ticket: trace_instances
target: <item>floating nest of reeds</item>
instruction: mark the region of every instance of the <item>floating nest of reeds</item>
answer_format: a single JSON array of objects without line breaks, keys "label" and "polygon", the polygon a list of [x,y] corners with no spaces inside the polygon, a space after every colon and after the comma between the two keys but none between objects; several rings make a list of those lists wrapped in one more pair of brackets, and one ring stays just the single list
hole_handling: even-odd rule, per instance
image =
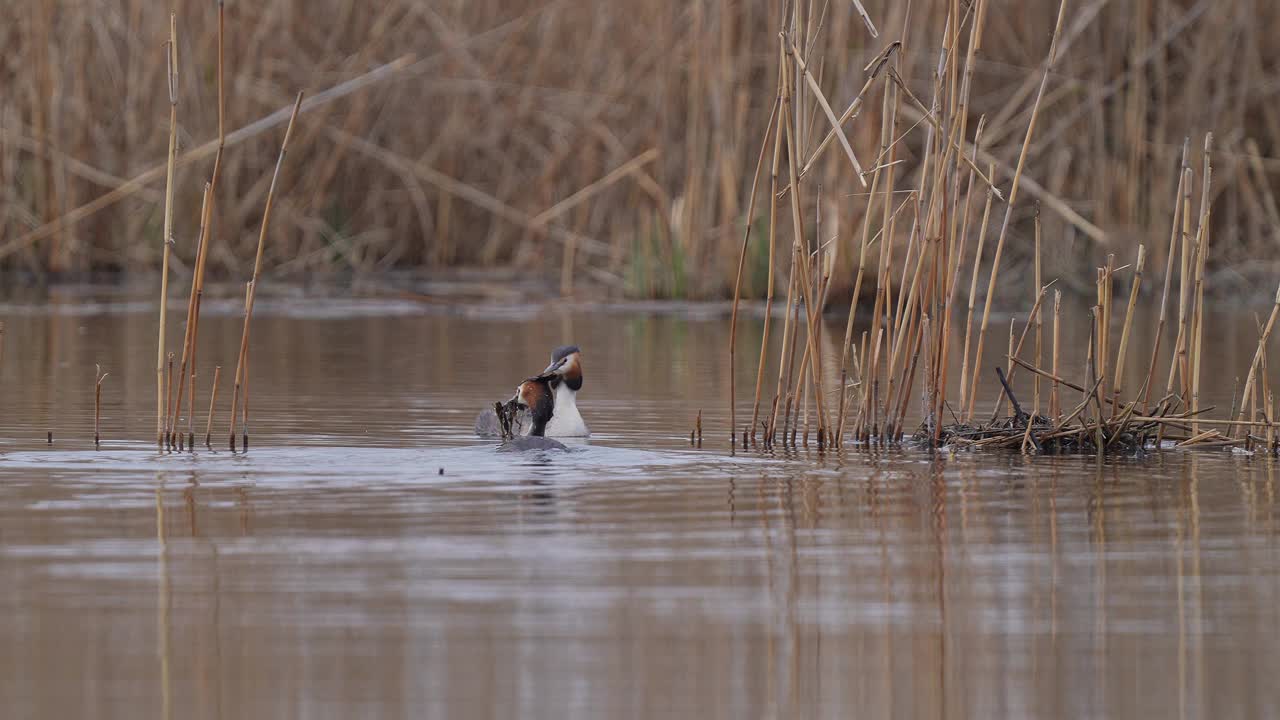
[{"label": "floating nest of reeds", "polygon": [[[1038,416],[1018,415],[980,426],[957,424],[941,428],[938,437],[941,445],[990,449],[1003,449],[1039,454],[1094,454],[1110,452],[1132,453],[1142,451],[1155,436],[1159,423],[1145,423],[1130,427],[1121,421],[1088,422],[1070,426]],[[912,438],[919,443],[928,443],[932,438],[932,429],[923,425]]]},{"label": "floating nest of reeds", "polygon": [[[1211,411],[1213,407],[1179,413],[1184,401],[1174,394],[1160,400],[1150,414],[1137,412],[1138,403],[1102,402],[1097,383],[1071,413],[1051,418],[1025,412],[1010,389],[1002,371],[996,370],[1013,413],[985,424],[958,423],[937,428],[927,423],[921,426],[912,437],[913,442],[935,446],[1011,450],[1029,454],[1076,454],[1139,453],[1168,446],[1201,449],[1239,447],[1251,452],[1261,450],[1275,454],[1280,447],[1274,432],[1259,436],[1246,432],[1238,438],[1207,425],[1246,426],[1250,424],[1198,419],[1200,415]],[[1090,417],[1087,412],[1091,407],[1097,411],[1097,417]]]}]

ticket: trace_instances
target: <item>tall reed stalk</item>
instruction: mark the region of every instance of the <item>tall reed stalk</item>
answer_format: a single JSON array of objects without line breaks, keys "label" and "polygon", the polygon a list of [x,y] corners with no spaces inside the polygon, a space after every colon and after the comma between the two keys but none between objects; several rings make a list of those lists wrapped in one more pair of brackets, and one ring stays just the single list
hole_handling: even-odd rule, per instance
[{"label": "tall reed stalk", "polygon": [[172,232],[173,218],[174,172],[177,150],[178,68],[176,14],[170,13],[170,38],[166,48],[166,77],[170,109],[169,140],[166,175],[161,281],[156,373],[156,397],[157,445],[163,449],[166,432],[165,370],[169,260],[174,241]]},{"label": "tall reed stalk", "polygon": [[[270,183],[264,208],[253,272],[252,276],[247,288],[242,334],[234,379],[230,416],[229,448],[234,451],[236,446],[235,433],[237,414],[237,407],[242,387],[246,382],[251,320],[258,285],[262,268],[263,256],[277,184],[303,98],[303,93],[299,92],[296,98]],[[246,440],[248,435],[247,412],[242,425]]]},{"label": "tall reed stalk", "polygon": [[181,361],[177,402],[173,415],[169,443],[173,445],[173,434],[178,436],[178,446],[182,446],[182,434],[179,427],[184,385],[188,387],[188,422],[186,443],[189,448],[194,448],[195,389],[198,375],[197,362],[198,333],[209,247],[211,237],[216,194],[222,169],[223,157],[226,143],[225,124],[224,54],[225,21],[223,0],[218,0],[217,111],[218,143],[211,178],[205,187],[191,291],[188,304],[187,325]]}]

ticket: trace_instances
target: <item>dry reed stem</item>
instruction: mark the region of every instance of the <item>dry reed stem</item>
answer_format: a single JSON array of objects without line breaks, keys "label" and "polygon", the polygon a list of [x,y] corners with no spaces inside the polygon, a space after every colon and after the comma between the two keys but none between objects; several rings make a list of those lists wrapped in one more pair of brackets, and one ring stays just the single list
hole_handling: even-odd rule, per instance
[{"label": "dry reed stem", "polygon": [[[1264,360],[1270,335],[1280,314],[1280,289],[1278,287],[1272,309],[1267,321],[1261,332],[1256,350],[1251,362],[1245,385],[1244,394],[1248,395],[1254,387],[1258,369]],[[1236,417],[1236,421],[1242,421],[1244,417],[1243,405]]]},{"label": "dry reed stem", "polygon": [[878,38],[879,34],[869,15],[860,0],[852,0],[852,4],[863,21],[872,37],[873,38]]},{"label": "dry reed stem", "polygon": [[[874,83],[882,70],[889,62],[892,54],[900,48],[900,43],[894,42],[889,45],[872,64],[868,65],[871,70],[868,77],[857,95],[840,117],[838,125],[842,128],[844,124],[856,118],[861,111],[864,103],[864,97]],[[832,128],[810,155],[800,171],[801,180],[805,177],[812,168],[836,134],[836,129]],[[790,190],[790,184],[780,191],[775,197],[779,197]],[[878,156],[876,166],[880,167]]]},{"label": "dry reed stem", "polygon": [[1130,333],[1142,282],[1145,262],[1145,246],[1139,244],[1133,282],[1130,289],[1130,295],[1123,324],[1120,343],[1114,369],[1115,379],[1111,396],[1118,402],[1122,393],[1124,375],[1126,367],[1126,354]]},{"label": "dry reed stem", "polygon": [[[907,95],[917,106],[921,118],[929,122],[932,129],[940,135],[945,134],[943,129],[919,98],[915,96],[898,73],[891,68],[888,75]],[[953,151],[964,160],[997,198],[1004,202],[1005,197],[996,186],[990,176],[979,169],[975,160],[967,156],[958,141],[952,140],[948,146],[948,151]]]},{"label": "dry reed stem", "polygon": [[214,414],[221,367],[220,365],[215,367],[208,412],[205,443],[208,448],[212,449],[211,441]]},{"label": "dry reed stem", "polygon": [[174,176],[177,148],[177,82],[178,74],[176,13],[170,13],[170,40],[166,49],[167,81],[170,109],[169,141],[167,161],[163,237],[163,252],[156,370],[157,390],[156,398],[157,406],[157,445],[163,448],[166,428],[166,412],[164,365],[166,348],[167,304],[169,261],[173,240],[172,234],[173,214]]},{"label": "dry reed stem", "polygon": [[1052,373],[1055,377],[1052,382],[1050,400],[1049,416],[1056,419],[1061,411],[1059,392],[1059,381],[1056,377],[1058,373],[1060,350],[1061,306],[1062,292],[1055,289],[1052,333],[1051,368]]},{"label": "dry reed stem", "polygon": [[[303,98],[303,92],[298,92],[273,173],[264,208],[258,245],[252,277],[248,285],[243,328],[234,381],[230,417],[229,448],[235,451],[235,431],[237,404],[242,385],[246,383],[246,366],[249,347],[250,326],[257,286],[261,273],[264,250],[275,193],[281,169],[287,153],[288,145]],[[243,427],[247,439],[247,416]],[[247,407],[247,394],[244,402]]]},{"label": "dry reed stem", "polygon": [[[854,152],[841,126],[840,120],[836,117],[818,83],[793,45],[784,33],[779,35],[783,40],[785,49],[802,74],[831,125],[832,129],[850,161],[862,187],[866,187],[867,183],[863,173],[863,169]],[[798,173],[792,178],[792,189],[796,187]]]},{"label": "dry reed stem", "polygon": [[785,403],[786,390],[784,383],[791,376],[791,357],[794,353],[795,339],[794,321],[798,315],[798,309],[795,302],[795,295],[798,276],[794,266],[796,253],[793,247],[791,254],[792,266],[789,272],[787,299],[784,312],[784,324],[782,340],[779,352],[779,360],[778,377],[775,392],[775,399],[769,423],[769,441],[773,442],[777,429],[777,415],[780,405]]},{"label": "dry reed stem", "polygon": [[975,389],[969,371],[969,365],[971,334],[973,324],[976,296],[983,249],[987,232],[993,198],[993,194],[989,188],[987,194],[974,258],[968,302],[962,358],[960,395],[961,399],[961,422],[966,422],[971,418]]},{"label": "dry reed stem", "polygon": [[1160,303],[1156,332],[1146,378],[1140,393],[1143,397],[1143,408],[1145,413],[1149,408],[1150,391],[1167,320],[1168,301],[1174,270],[1174,264],[1177,253],[1177,240],[1182,206],[1179,200],[1183,193],[1185,185],[1188,181],[1186,171],[1189,143],[1189,137],[1184,141],[1177,188],[1173,202],[1174,210],[1168,252],[1166,260],[1166,269]]},{"label": "dry reed stem", "polygon": [[102,373],[100,365],[95,364],[95,399],[94,422],[94,439],[95,447],[99,446],[101,442],[101,405],[102,383],[110,373]]},{"label": "dry reed stem", "polygon": [[[815,302],[816,296],[804,253],[799,251],[805,240],[798,195],[798,169],[796,165],[797,145],[790,115],[786,115],[784,123],[788,145],[788,169],[793,189],[790,195],[794,236],[793,240],[797,248],[797,259],[800,269],[800,288],[805,300],[808,332],[807,343],[815,386],[815,401],[819,422],[818,433],[824,439],[829,426],[823,398],[821,359],[817,344],[820,331],[821,310]],[[792,87],[784,84],[783,108],[792,103]]]},{"label": "dry reed stem", "polygon": [[[1015,170],[1004,217],[997,243],[989,280],[981,325],[980,325],[971,383],[976,385],[978,374],[980,370],[986,329],[989,323],[990,312],[995,292],[1000,263],[1018,194],[1020,180],[1023,173],[1042,102],[1051,72],[1056,63],[1058,43],[1066,10],[1067,0],[1061,0],[1049,51],[1043,72],[1040,87],[1032,107],[1027,129]],[[971,405],[967,410],[970,417],[973,409]]]},{"label": "dry reed stem", "polygon": [[[1008,348],[1006,356],[1006,364],[1005,373],[1006,381],[1011,381],[1010,376],[1014,367],[1012,359],[1020,355],[1020,348],[1015,348],[1015,334],[1016,318],[1011,318],[1009,326],[1008,343]],[[995,417],[999,415],[1005,396],[1005,394],[999,395],[995,405],[996,409],[992,419],[994,421]],[[1030,315],[1023,331],[1032,327],[1033,323]]]},{"label": "dry reed stem", "polygon": [[[754,444],[759,421],[760,404],[771,326],[775,288],[776,234],[777,224],[777,189],[783,139],[782,132],[782,124],[779,116],[774,126],[773,152],[770,175],[770,189],[766,302],[753,406],[750,438]],[[779,54],[778,72],[779,74],[775,100],[775,113],[782,113],[782,75],[785,66]],[[770,412],[771,418],[767,430],[772,431],[772,419],[776,413]],[[768,442],[772,439],[766,436],[765,441]]]},{"label": "dry reed stem", "polygon": [[202,231],[198,243],[198,252],[193,283],[193,307],[191,313],[190,340],[190,363],[188,429],[187,448],[194,450],[194,434],[195,392],[198,375],[197,357],[199,325],[208,255],[212,232],[213,213],[222,170],[226,141],[225,124],[224,51],[225,29],[223,0],[218,0],[217,96],[218,142],[213,168],[208,186],[208,206],[202,218]]},{"label": "dry reed stem", "polygon": [[[864,212],[858,262],[847,320],[845,336],[841,354],[841,392],[837,423],[836,440],[837,447],[843,443],[846,414],[846,398],[845,385],[847,381],[847,359],[865,271],[867,252],[870,242],[870,225],[876,193],[879,187],[883,167],[878,164],[873,171],[866,211]],[[889,136],[889,125],[884,121],[881,128],[881,149],[885,151]],[[889,94],[886,90],[883,96],[884,116],[888,115]]]},{"label": "dry reed stem", "polygon": [[1175,377],[1181,381],[1181,392],[1183,399],[1189,395],[1188,374],[1186,359],[1189,315],[1187,311],[1188,299],[1190,291],[1191,227],[1191,199],[1193,171],[1187,166],[1183,172],[1184,177],[1182,203],[1182,212],[1181,251],[1179,255],[1179,282],[1178,331],[1166,386],[1166,394],[1173,392]]},{"label": "dry reed stem", "polygon": [[[770,174],[770,185],[768,257],[766,303],[753,406],[751,437],[754,443],[759,421],[759,412],[772,318],[775,287],[777,212],[777,191],[783,141],[783,124],[780,113],[785,112],[782,103],[784,76],[786,69],[785,57],[779,47],[778,60],[778,75],[775,101],[778,117],[774,127],[773,152]],[[763,440],[768,445],[772,444],[778,404],[776,393],[771,406]],[[784,316],[784,333],[780,355],[785,353],[787,327],[789,326],[792,280],[788,280],[788,303]],[[781,386],[781,365],[778,385]]]},{"label": "dry reed stem", "polygon": [[[759,181],[768,144],[769,134],[777,117],[779,102],[775,99],[762,141],[755,172],[753,178],[746,217],[743,241],[738,263],[734,287],[734,297],[731,316],[729,348],[730,362],[729,366],[730,388],[730,438],[731,452],[735,444],[736,432],[736,383],[735,372],[736,346],[736,334],[742,277],[753,221]],[[757,417],[753,411],[752,427]],[[759,396],[757,392],[756,407],[757,412]]]},{"label": "dry reed stem", "polygon": [[[164,382],[163,397],[166,409],[169,405],[172,391],[172,382],[174,359],[174,353],[170,351],[167,355],[167,365],[164,374]],[[163,438],[164,438],[163,432],[167,430],[167,427],[162,428],[161,443],[161,449],[164,448]]]},{"label": "dry reed stem", "polygon": [[[1212,133],[1207,133],[1204,142],[1204,160],[1200,220],[1197,236],[1194,290],[1193,334],[1191,338],[1193,349],[1191,361],[1192,367],[1192,375],[1191,408],[1194,413],[1199,409],[1201,356],[1203,336],[1204,306],[1204,278],[1209,242],[1210,194],[1212,182],[1212,172],[1211,155],[1213,138]],[[1198,431],[1198,424],[1193,420],[1192,427],[1193,433]]]},{"label": "dry reed stem", "polygon": [[[1043,287],[1042,278],[1041,247],[1042,235],[1040,205],[1037,201],[1035,206],[1034,225],[1034,287],[1038,289]],[[1042,353],[1042,313],[1036,311],[1034,319],[1035,325],[1034,349],[1036,366],[1040,366],[1043,362]],[[1037,375],[1033,380],[1033,416],[1038,415],[1040,407],[1040,379]]]},{"label": "dry reed stem", "polygon": [[[960,357],[960,413],[964,413],[965,395],[968,384],[969,332],[973,327],[973,297],[978,281],[978,267],[982,262],[982,242],[987,226],[987,220],[991,215],[992,191],[988,186],[986,204],[983,211],[982,227],[978,234],[978,246],[973,259],[973,277],[969,290],[969,312],[965,319],[964,349]],[[964,210],[964,220],[960,224],[960,247],[956,251],[955,262],[950,271],[951,290],[948,294],[946,326],[943,330],[943,342],[951,343],[951,306],[960,283],[960,269],[964,264],[964,248],[969,236],[969,215],[973,205],[974,172],[969,172],[969,186],[965,189]],[[950,344],[942,354],[942,384],[940,403],[937,410],[938,415],[942,415],[942,405],[946,403],[947,374],[951,364],[946,361],[950,356]],[[974,157],[982,145],[982,137],[987,125],[986,114],[978,118],[978,127],[973,139]],[[974,44],[979,36],[978,28],[974,27],[970,44]],[[965,110],[961,110],[960,123],[964,123]],[[972,61],[974,48],[970,46],[970,61]],[[965,67],[967,77],[972,68]],[[979,5],[985,5],[987,0],[981,0]]]},{"label": "dry reed stem", "polygon": [[171,448],[175,445],[174,434],[180,434],[179,427],[182,408],[183,393],[187,385],[187,371],[192,352],[192,341],[195,324],[196,300],[200,282],[201,259],[205,257],[205,249],[201,242],[207,235],[207,227],[210,220],[209,209],[211,194],[211,183],[206,183],[202,194],[201,223],[198,235],[196,259],[188,303],[182,352],[179,368],[178,388],[175,405],[170,411],[169,430],[164,441]]},{"label": "dry reed stem", "polygon": [[1110,388],[1114,379],[1110,365],[1112,302],[1112,295],[1115,261],[1114,253],[1108,253],[1105,267],[1100,269],[1098,277],[1098,303],[1100,310],[1098,325],[1098,353],[1095,360],[1099,375],[1103,382],[1101,392],[1103,397],[1112,398]]},{"label": "dry reed stem", "polygon": [[[1028,336],[1035,325],[1035,318],[1041,311],[1042,304],[1052,283],[1040,288],[1026,322],[1015,346],[1014,337],[1015,337],[1016,317],[1010,319],[1009,343],[1009,350],[1006,356],[1006,382],[1012,383],[1018,366],[1023,346]],[[1005,394],[1002,390],[995,403],[995,408],[991,420],[994,421],[999,415],[1005,399]]]}]

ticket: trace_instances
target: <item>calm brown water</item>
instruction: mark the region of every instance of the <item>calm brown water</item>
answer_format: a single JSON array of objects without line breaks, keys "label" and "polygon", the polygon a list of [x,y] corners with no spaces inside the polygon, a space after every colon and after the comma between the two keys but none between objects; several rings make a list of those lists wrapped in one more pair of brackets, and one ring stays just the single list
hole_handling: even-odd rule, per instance
[{"label": "calm brown water", "polygon": [[[725,318],[604,312],[552,313],[537,318],[424,314],[418,306],[310,300],[260,305],[252,364],[254,426],[251,452],[160,455],[147,441],[153,430],[154,310],[143,304],[89,305],[76,297],[64,303],[0,305],[6,328],[0,380],[0,700],[4,718],[902,717],[906,718],[1083,717],[1256,718],[1280,715],[1280,574],[1275,461],[1220,452],[1161,452],[1145,459],[1044,458],[916,452],[729,456],[726,445]],[[506,453],[470,435],[474,412],[544,365],[549,347],[569,340],[584,346],[587,379],[579,405],[596,435],[573,453]],[[213,359],[230,365],[240,326],[226,307],[202,323],[201,427]],[[1216,349],[1205,377],[1230,377],[1248,362],[1255,330],[1218,321],[1205,344]],[[112,372],[104,387],[104,449],[91,448],[93,364]],[[692,451],[686,435],[701,408],[709,447]],[[752,356],[760,326],[747,322],[740,358]],[[225,439],[225,402],[220,402],[219,447]],[[740,367],[739,388],[751,385],[752,369]]]}]

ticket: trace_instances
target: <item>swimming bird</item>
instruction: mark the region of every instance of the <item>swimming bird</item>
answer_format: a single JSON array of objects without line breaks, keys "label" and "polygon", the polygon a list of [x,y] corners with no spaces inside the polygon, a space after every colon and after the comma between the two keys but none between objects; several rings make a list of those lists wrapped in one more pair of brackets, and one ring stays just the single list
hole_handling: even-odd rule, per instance
[{"label": "swimming bird", "polygon": [[[550,389],[552,396],[552,414],[545,428],[545,435],[552,437],[588,437],[590,433],[576,405],[576,396],[583,384],[581,351],[577,345],[566,345],[556,348],[552,353],[551,363],[540,373],[529,380],[545,383]],[[474,428],[477,435],[484,437],[497,437],[501,435],[501,427],[494,409],[486,408],[476,418]],[[530,436],[532,427],[528,412],[521,412],[516,418],[516,434]]]},{"label": "swimming bird", "polygon": [[547,427],[547,435],[557,437],[588,437],[590,433],[576,405],[576,397],[583,384],[583,374],[581,352],[577,345],[567,345],[556,348],[553,352],[551,364],[536,378],[548,380],[554,394],[554,405],[552,417]]},{"label": "swimming bird", "polygon": [[529,450],[534,449],[547,450],[558,449],[567,450],[566,445],[545,436],[547,427],[553,416],[554,397],[548,380],[540,378],[531,378],[518,385],[514,399],[521,409],[529,412],[531,423],[528,436],[515,437],[505,442],[501,448],[505,450]]}]

